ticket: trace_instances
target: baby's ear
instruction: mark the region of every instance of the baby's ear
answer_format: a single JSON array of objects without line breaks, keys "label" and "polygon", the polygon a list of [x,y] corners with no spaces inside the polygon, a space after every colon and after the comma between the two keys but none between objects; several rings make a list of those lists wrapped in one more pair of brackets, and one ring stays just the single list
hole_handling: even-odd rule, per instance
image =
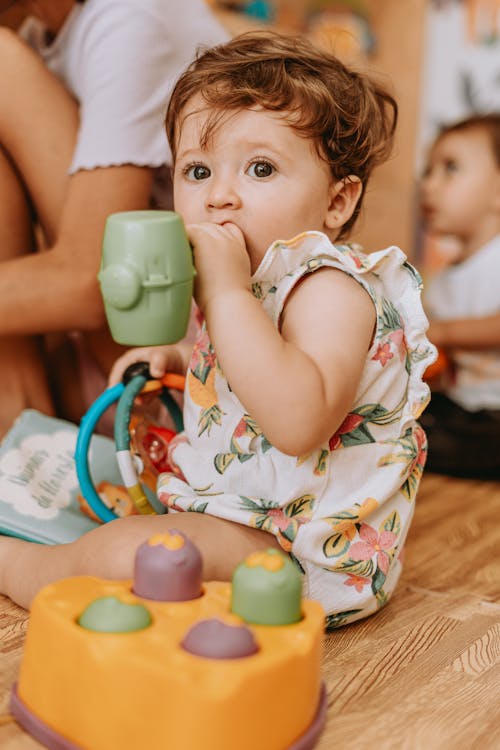
[{"label": "baby's ear", "polygon": [[351,217],[361,196],[363,188],[361,181],[356,175],[350,175],[335,183],[332,182],[330,189],[330,198],[325,224],[328,229],[339,229],[344,226]]}]

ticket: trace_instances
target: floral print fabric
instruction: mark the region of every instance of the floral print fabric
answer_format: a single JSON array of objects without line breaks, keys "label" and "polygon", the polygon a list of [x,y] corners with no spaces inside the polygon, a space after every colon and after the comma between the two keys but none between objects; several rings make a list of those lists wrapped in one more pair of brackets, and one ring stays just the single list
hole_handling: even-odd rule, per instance
[{"label": "floral print fabric", "polygon": [[195,344],[187,377],[184,408],[185,432],[173,439],[170,458],[175,472],[159,476],[158,496],[170,511],[205,512],[273,534],[304,573],[304,595],[319,600],[327,612],[327,627],[336,627],[373,613],[387,602],[400,576],[402,550],[413,513],[415,497],[425,461],[427,440],[417,420],[429,399],[429,389],[421,378],[436,352],[424,335],[427,323],[420,301],[421,280],[400,249],[393,247],[367,256],[356,246],[333,245],[323,233],[307,232],[287,242],[274,242],[253,277],[253,292],[277,327],[289,293],[304,276],[326,266],[340,269],[359,281],[371,297],[377,313],[376,330],[353,407],[329,442],[306,456],[286,456],[271,445],[251,415],[247,414],[225,379],[204,325]]}]

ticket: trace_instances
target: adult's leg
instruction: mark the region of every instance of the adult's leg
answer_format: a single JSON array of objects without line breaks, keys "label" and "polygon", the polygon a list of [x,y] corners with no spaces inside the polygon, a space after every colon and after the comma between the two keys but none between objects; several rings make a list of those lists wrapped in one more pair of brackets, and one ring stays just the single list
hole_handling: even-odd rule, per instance
[{"label": "adult's leg", "polygon": [[155,516],[131,516],[108,523],[84,535],[71,544],[51,546],[46,546],[10,538],[0,538],[0,593],[5,594],[22,606],[28,608],[33,598],[40,588],[61,578],[76,575],[91,575],[112,579],[123,579],[132,578],[135,553],[138,546],[152,535],[175,529],[182,531],[199,547],[204,562],[203,575],[204,580],[230,580],[235,566],[251,552],[280,547],[274,536],[266,532],[204,514],[187,512]]},{"label": "adult's leg", "polygon": [[[35,212],[48,244],[55,240],[68,179],[67,172],[75,142],[78,123],[78,106],[62,85],[46,68],[43,62],[10,30],[3,28],[0,32],[0,261],[11,259],[33,251],[31,220],[31,207]],[[23,408],[33,407],[52,414],[54,409],[48,386],[45,364],[45,357],[40,340],[33,337],[10,337],[0,337],[0,435],[6,431],[13,420]],[[22,263],[18,270],[22,275]]]},{"label": "adult's leg", "polygon": [[[38,338],[16,337],[0,337],[0,438],[5,434],[18,414],[25,408],[36,408],[48,414],[54,413],[43,360],[43,352],[42,341]],[[16,173],[6,154],[0,148],[0,258],[4,260],[20,255],[30,250],[33,244],[30,215],[27,197]]]}]

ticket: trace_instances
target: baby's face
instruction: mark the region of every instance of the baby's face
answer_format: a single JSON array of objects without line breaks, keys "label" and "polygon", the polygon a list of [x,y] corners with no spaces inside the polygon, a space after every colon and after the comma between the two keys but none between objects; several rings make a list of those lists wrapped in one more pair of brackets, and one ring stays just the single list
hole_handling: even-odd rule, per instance
[{"label": "baby's face", "polygon": [[500,219],[500,172],[496,165],[489,136],[481,129],[476,128],[464,131],[451,132],[440,138],[431,150],[427,168],[421,185],[421,200],[423,216],[429,230],[440,235],[450,235],[467,242],[493,221]]},{"label": "baby's face", "polygon": [[329,190],[333,180],[328,165],[319,158],[311,140],[300,136],[279,115],[263,110],[252,109],[229,113],[215,130],[206,147],[200,146],[200,137],[209,112],[201,99],[197,97],[190,101],[181,116],[182,125],[177,144],[177,156],[174,171],[174,205],[186,224],[208,222],[220,224],[231,222],[237,225],[244,235],[251,262],[252,273],[256,270],[268,247],[275,240],[288,239],[306,230],[329,231],[325,223],[330,201]]}]

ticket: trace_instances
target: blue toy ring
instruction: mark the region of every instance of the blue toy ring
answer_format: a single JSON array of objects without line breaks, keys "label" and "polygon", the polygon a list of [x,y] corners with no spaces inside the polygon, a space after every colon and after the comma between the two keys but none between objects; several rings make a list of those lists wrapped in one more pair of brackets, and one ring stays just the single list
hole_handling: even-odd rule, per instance
[{"label": "blue toy ring", "polygon": [[93,512],[104,522],[111,521],[119,517],[106,506],[99,496],[95,488],[90,475],[88,457],[91,438],[97,423],[105,411],[120,398],[125,388],[122,382],[104,391],[91,406],[81,421],[76,445],[75,456],[77,476],[83,495]]}]

